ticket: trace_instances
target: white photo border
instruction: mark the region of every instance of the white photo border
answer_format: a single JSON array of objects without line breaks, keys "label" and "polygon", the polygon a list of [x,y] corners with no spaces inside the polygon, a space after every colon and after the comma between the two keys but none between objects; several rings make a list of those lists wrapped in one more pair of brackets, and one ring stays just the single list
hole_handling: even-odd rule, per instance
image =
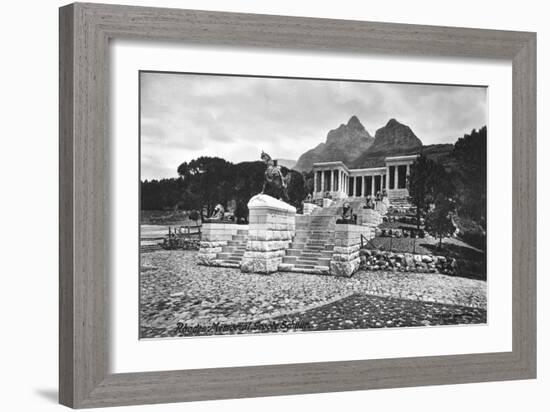
[{"label": "white photo border", "polygon": [[[116,373],[331,361],[512,351],[512,194],[512,64],[503,61],[354,55],[323,52],[304,53],[246,48],[200,47],[146,42],[115,40],[110,46],[111,60],[110,167],[111,175],[109,204],[112,224],[110,228],[110,316],[111,372]],[[139,231],[139,201],[138,76],[140,70],[172,71],[213,73],[219,67],[219,74],[245,74],[293,77],[355,79],[399,82],[484,85],[488,87],[488,232],[487,272],[488,284],[488,321],[486,325],[472,325],[299,333],[143,340],[138,340],[139,299]]]}]

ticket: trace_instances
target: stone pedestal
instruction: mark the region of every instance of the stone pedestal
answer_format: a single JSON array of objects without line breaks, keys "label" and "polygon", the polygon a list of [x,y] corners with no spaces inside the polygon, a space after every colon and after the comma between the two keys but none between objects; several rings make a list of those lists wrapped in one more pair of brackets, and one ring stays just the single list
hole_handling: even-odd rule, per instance
[{"label": "stone pedestal", "polygon": [[295,220],[296,210],[293,206],[267,195],[260,194],[251,198],[248,203],[249,213],[249,236],[241,267],[241,271],[265,274],[276,272],[295,233]]},{"label": "stone pedestal", "polygon": [[332,206],[333,200],[328,198],[323,198],[322,202],[322,206],[323,208],[328,207]]},{"label": "stone pedestal", "polygon": [[200,247],[197,257],[199,264],[211,266],[216,258],[218,253],[222,252],[223,247],[227,245],[228,241],[232,240],[233,236],[237,234],[238,230],[245,230],[249,227],[245,225],[240,225],[229,223],[215,222],[217,223],[204,223],[202,226]]},{"label": "stone pedestal", "polygon": [[332,275],[337,276],[350,277],[358,270],[360,263],[360,237],[363,230],[361,226],[350,224],[336,224],[335,229],[335,241],[334,252],[330,264],[330,271]]}]

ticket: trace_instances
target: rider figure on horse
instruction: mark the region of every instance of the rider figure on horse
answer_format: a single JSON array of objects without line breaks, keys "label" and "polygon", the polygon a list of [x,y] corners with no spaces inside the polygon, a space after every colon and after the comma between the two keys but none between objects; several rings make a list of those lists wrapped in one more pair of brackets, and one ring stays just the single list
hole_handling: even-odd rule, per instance
[{"label": "rider figure on horse", "polygon": [[264,174],[264,182],[261,193],[269,195],[278,199],[286,200],[288,199],[287,190],[288,182],[290,175],[285,178],[282,173],[280,166],[277,165],[277,161],[271,158],[271,156],[262,150],[261,157],[262,161],[266,164],[266,170]]}]

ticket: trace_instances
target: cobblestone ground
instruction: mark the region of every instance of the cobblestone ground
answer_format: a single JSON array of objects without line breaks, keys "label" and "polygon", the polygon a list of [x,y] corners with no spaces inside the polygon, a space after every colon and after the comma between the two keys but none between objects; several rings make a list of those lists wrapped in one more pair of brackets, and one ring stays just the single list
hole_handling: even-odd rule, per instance
[{"label": "cobblestone ground", "polygon": [[201,335],[299,330],[314,330],[433,325],[486,322],[486,282],[444,275],[395,272],[358,272],[350,279],[292,273],[279,273],[268,275],[244,274],[235,269],[198,266],[196,262],[196,252],[180,251],[158,251],[141,255],[141,337],[146,338],[191,335]]}]

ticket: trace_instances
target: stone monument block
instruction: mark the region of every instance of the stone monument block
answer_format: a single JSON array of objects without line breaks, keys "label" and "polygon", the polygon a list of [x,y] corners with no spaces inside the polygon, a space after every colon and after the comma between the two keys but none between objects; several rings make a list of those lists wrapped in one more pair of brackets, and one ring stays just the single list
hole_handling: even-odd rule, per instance
[{"label": "stone monument block", "polygon": [[266,274],[276,272],[286,250],[289,246],[295,233],[295,222],[296,208],[282,201],[265,194],[260,194],[251,198],[248,203],[249,213],[249,235],[245,252],[243,258],[241,268],[242,272],[248,272]]},{"label": "stone monument block", "polygon": [[335,243],[334,252],[330,264],[330,270],[332,275],[337,276],[350,277],[358,270],[360,263],[360,250],[361,234],[363,229],[360,225],[346,224],[336,224],[335,229]]}]

